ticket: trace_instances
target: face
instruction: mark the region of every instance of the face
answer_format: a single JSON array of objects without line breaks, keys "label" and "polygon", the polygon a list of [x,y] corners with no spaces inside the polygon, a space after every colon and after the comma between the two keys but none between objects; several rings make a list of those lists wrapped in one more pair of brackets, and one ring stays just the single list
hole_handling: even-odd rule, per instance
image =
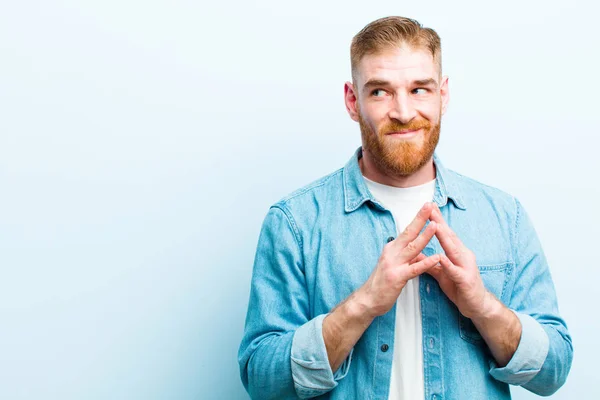
[{"label": "face", "polygon": [[363,148],[369,155],[374,163],[382,172],[396,176],[407,176],[413,174],[431,160],[439,139],[441,116],[445,111],[448,100],[448,77],[441,78],[438,67],[429,51],[404,47],[400,47],[364,57],[358,66],[355,84],[346,83],[345,91],[346,105],[351,118],[359,122],[361,131]]}]

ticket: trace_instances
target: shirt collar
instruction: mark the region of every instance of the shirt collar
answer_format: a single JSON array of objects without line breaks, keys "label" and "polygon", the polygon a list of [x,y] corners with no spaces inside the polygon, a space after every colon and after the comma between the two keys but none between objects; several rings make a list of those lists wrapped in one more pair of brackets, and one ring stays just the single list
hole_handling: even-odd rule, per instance
[{"label": "shirt collar", "polygon": [[[358,160],[362,157],[362,147],[359,147],[347,163],[343,169],[343,186],[345,202],[345,212],[351,212],[357,209],[368,200],[378,205],[383,208],[376,200],[368,189],[359,166]],[[433,199],[441,208],[447,204],[449,199],[460,209],[466,209],[459,188],[456,176],[444,167],[436,153],[434,153],[434,164],[436,168],[436,185]]]}]

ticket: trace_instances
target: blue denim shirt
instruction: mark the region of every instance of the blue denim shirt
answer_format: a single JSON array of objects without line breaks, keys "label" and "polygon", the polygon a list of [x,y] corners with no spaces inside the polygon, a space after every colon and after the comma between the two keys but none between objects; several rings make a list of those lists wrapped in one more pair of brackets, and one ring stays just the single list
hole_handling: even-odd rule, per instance
[{"label": "blue denim shirt", "polygon": [[[238,356],[242,382],[253,399],[293,399],[298,398],[388,400],[394,342],[395,306],[387,313],[375,319],[354,347],[342,365],[334,374],[331,370],[322,334],[323,318],[335,307],[366,281],[377,263],[387,239],[397,233],[392,213],[377,202],[367,188],[358,164],[361,153],[360,147],[345,167],[289,195],[271,207],[263,223],[255,257],[246,325]],[[565,323],[559,315],[555,291],[544,253],[531,222],[518,200],[502,191],[482,184],[443,167],[436,154],[436,186],[434,198],[450,227],[475,254],[482,278],[487,288],[517,315],[522,325],[522,334],[517,350],[508,364],[501,369],[497,366],[487,346],[471,321],[461,315],[431,276],[425,274],[420,277],[425,399],[510,399],[509,384],[521,386],[540,395],[552,395],[565,381],[572,362],[572,342]],[[434,236],[423,252],[427,256],[444,251]]]}]

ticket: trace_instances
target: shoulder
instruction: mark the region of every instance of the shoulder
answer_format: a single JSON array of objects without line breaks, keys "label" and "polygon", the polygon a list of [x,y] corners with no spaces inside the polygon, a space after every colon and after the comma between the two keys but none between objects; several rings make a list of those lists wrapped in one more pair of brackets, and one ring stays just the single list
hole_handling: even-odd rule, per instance
[{"label": "shoulder", "polygon": [[303,232],[311,229],[310,227],[328,220],[343,209],[343,168],[318,179],[290,193],[271,205],[264,223],[274,229],[279,230],[284,222],[293,232],[300,246],[303,246]]},{"label": "shoulder", "polygon": [[513,216],[517,212],[518,200],[511,194],[503,190],[459,173],[453,170],[447,170],[449,177],[454,189],[459,195],[466,208],[485,209],[490,208],[496,211],[496,213]]},{"label": "shoulder", "polygon": [[272,207],[276,207],[289,210],[301,207],[306,207],[312,204],[317,207],[319,202],[335,200],[336,194],[341,195],[343,182],[343,167],[310,183],[288,194],[275,203]]}]

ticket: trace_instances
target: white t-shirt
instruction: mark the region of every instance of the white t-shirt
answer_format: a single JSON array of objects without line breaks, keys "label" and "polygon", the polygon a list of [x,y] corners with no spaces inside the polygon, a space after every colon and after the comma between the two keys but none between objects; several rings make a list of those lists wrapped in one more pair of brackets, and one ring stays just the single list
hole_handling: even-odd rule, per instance
[{"label": "white t-shirt", "polygon": [[[422,325],[419,286],[419,278],[417,277],[408,281],[397,300],[395,330],[389,400],[411,400],[424,398],[423,358],[422,349]],[[432,201],[435,188],[435,179],[422,185],[406,188],[401,188],[380,184],[365,178],[367,186],[375,198],[386,208],[391,211],[395,221],[398,234],[404,231],[406,227],[414,218],[424,203]]]}]

